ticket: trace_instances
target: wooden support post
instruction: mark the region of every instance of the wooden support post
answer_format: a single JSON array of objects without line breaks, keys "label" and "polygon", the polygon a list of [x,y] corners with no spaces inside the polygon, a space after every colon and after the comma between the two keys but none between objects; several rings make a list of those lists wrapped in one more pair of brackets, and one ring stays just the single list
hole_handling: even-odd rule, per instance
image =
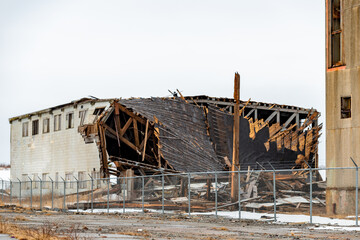
[{"label": "wooden support post", "polygon": [[139,139],[138,128],[136,119],[134,117],[133,122],[134,135],[135,141],[135,146],[138,147],[139,147],[140,143],[139,144]]},{"label": "wooden support post", "polygon": [[[231,171],[236,171],[240,168],[239,159],[239,152],[240,144],[239,140],[240,126],[240,118],[239,114],[240,98],[240,76],[236,71],[235,75],[234,84],[234,98],[235,102],[234,109],[234,118],[233,139],[233,147],[232,164]],[[232,173],[231,176],[231,201],[233,202],[237,202],[238,198],[238,192],[239,188],[238,183],[237,173]]]},{"label": "wooden support post", "polygon": [[125,176],[130,178],[126,178],[126,191],[127,189],[126,195],[126,199],[128,200],[132,200],[134,196],[134,193],[135,179],[131,177],[134,177],[134,170],[130,169],[127,169],[125,172]]},{"label": "wooden support post", "polygon": [[144,141],[143,140],[144,144],[142,156],[142,161],[144,161],[145,157],[146,145],[148,137],[148,128],[149,122],[147,119],[146,124],[145,134]]}]

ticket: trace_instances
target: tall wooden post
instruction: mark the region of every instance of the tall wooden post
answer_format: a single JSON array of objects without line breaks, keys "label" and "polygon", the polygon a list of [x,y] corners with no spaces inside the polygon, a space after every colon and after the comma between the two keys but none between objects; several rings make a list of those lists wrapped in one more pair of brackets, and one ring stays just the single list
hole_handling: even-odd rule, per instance
[{"label": "tall wooden post", "polygon": [[[235,102],[234,109],[234,114],[233,141],[233,145],[232,164],[231,171],[236,171],[240,169],[239,158],[239,149],[240,145],[239,144],[240,118],[239,114],[240,100],[240,76],[236,71],[235,75],[234,84],[234,98]],[[232,173],[231,176],[231,201],[233,202],[237,202],[238,200],[238,192],[239,190],[237,173]]]}]

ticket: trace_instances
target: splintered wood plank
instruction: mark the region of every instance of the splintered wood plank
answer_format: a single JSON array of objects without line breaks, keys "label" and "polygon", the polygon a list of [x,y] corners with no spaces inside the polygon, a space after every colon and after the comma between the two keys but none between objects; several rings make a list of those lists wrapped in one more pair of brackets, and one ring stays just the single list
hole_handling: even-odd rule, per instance
[{"label": "splintered wood plank", "polygon": [[148,137],[148,128],[149,122],[147,119],[146,123],[145,136],[144,141],[143,139],[144,145],[142,155],[142,161],[144,161],[145,157],[146,145]]},{"label": "splintered wood plank", "polygon": [[134,130],[135,144],[138,148],[139,146],[139,138],[138,129],[137,122],[135,118],[133,118],[133,128]]},{"label": "splintered wood plank", "polygon": [[312,129],[310,129],[307,133],[306,137],[305,146],[305,157],[307,158],[309,157],[312,145],[313,139]]},{"label": "splintered wood plank", "polygon": [[252,118],[248,120],[249,122],[249,127],[250,129],[249,136],[251,139],[255,139],[255,132],[254,125],[255,125]]},{"label": "splintered wood plank", "polygon": [[140,145],[139,149],[143,149],[143,147],[145,143],[149,138],[153,132],[153,131],[151,128],[148,132],[147,137],[146,135],[146,139],[145,137],[144,139]]},{"label": "splintered wood plank", "polygon": [[305,137],[303,132],[301,135],[300,133],[299,140],[299,150],[302,151],[303,151],[305,144]]}]

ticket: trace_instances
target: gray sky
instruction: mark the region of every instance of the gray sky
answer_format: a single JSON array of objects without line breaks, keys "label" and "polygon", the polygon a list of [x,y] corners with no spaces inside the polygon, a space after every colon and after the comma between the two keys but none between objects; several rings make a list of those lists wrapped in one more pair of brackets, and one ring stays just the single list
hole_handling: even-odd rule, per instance
[{"label": "gray sky", "polygon": [[[201,1],[191,0],[137,1],[133,0],[77,1],[0,0],[0,156],[0,162],[10,162],[10,128],[8,118],[60,104],[91,95],[101,98],[169,96],[168,89],[174,90],[178,88],[185,95],[204,94],[217,97],[232,97],[234,71],[241,73],[241,99],[300,106],[318,109],[325,117],[325,0],[270,0]],[[325,138],[322,134],[319,153],[321,162],[325,160]],[[324,117],[319,121],[324,122]]]}]

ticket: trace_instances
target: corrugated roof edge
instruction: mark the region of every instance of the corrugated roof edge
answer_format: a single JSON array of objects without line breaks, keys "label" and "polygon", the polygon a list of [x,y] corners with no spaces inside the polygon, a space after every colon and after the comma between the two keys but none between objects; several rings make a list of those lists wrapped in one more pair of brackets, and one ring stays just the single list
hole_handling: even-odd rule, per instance
[{"label": "corrugated roof edge", "polygon": [[[10,125],[12,121],[28,118],[34,115],[37,115],[50,112],[56,109],[62,108],[71,105],[76,105],[80,103],[85,103],[90,101],[99,102],[109,101],[110,103],[113,101],[122,98],[109,98],[105,99],[85,98],[80,98],[82,99],[71,101],[71,102],[56,106],[22,115],[10,118],[9,117],[9,121]],[[271,103],[258,102],[254,101],[250,101],[250,105],[256,105],[256,104],[269,107],[271,106],[279,108],[295,108],[296,110],[300,110],[308,112],[312,109],[308,109],[300,107],[294,106],[286,105]],[[225,102],[231,102],[235,101],[231,98],[221,97],[212,97],[205,95],[196,95],[194,96],[185,96],[183,97],[187,100],[196,99],[213,100]],[[160,98],[165,98],[174,99],[174,97],[157,97]],[[247,101],[241,101],[240,105],[241,104],[245,103]],[[126,98],[129,99],[133,99],[136,97],[129,97],[131,98]],[[313,109],[316,111],[318,110]]]},{"label": "corrugated roof edge", "polygon": [[26,118],[30,118],[31,116],[38,115],[51,112],[51,111],[69,106],[74,105],[83,104],[89,102],[111,102],[115,100],[115,98],[105,99],[84,98],[83,98],[82,98],[78,100],[74,100],[68,103],[63,104],[52,107],[45,109],[29,113],[9,118],[9,123],[11,124],[13,121],[18,120],[24,119]]}]

